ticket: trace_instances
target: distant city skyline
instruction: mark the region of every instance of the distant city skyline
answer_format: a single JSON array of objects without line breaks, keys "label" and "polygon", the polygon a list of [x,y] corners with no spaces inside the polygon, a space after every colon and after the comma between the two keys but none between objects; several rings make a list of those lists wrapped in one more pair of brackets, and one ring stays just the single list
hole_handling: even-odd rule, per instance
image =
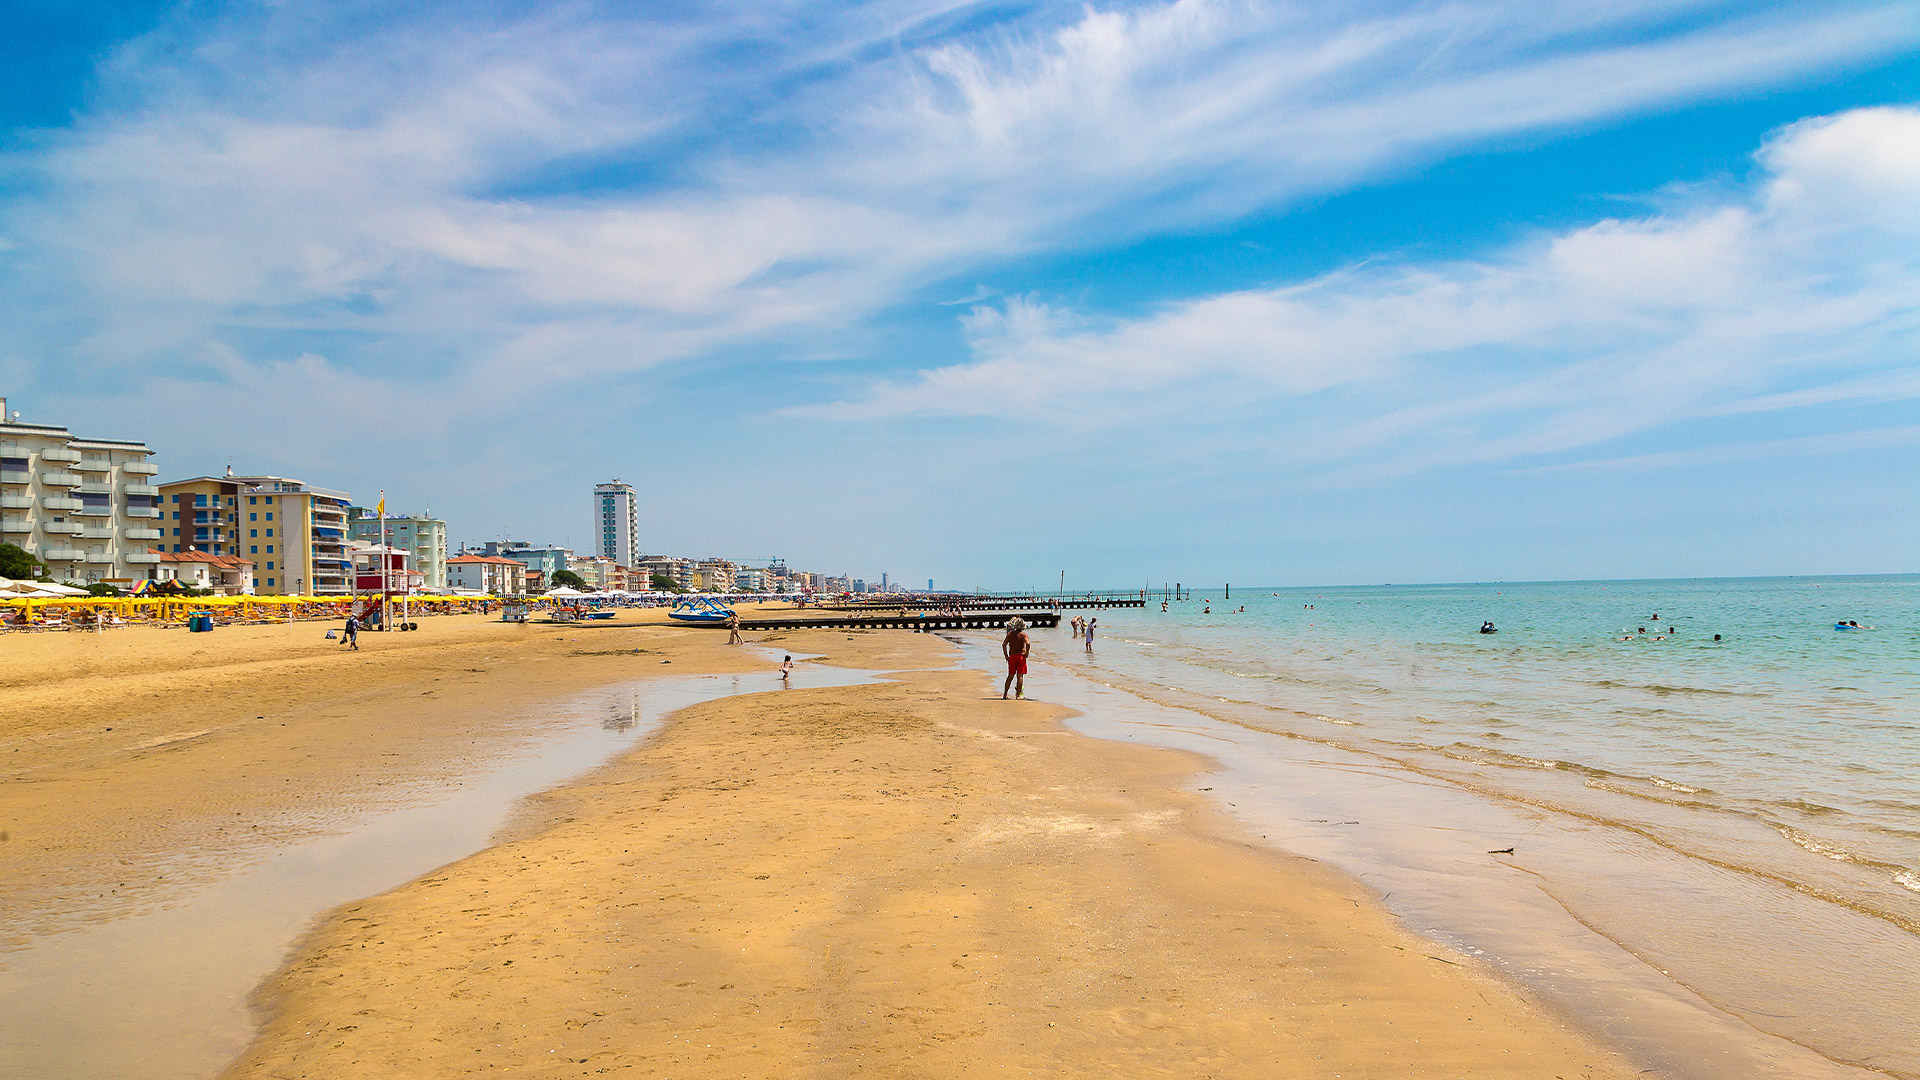
[{"label": "distant city skyline", "polygon": [[671,8],[127,4],[41,11],[0,46],[0,390],[25,421],[143,441],[165,477],[216,476],[228,462],[435,511],[455,543],[513,537],[595,553],[606,537],[581,494],[617,474],[635,483],[635,552],[754,559],[989,590],[1173,580],[1267,585],[1913,572],[1920,517],[1920,215],[1920,10],[1906,2],[1531,5],[1502,0],[1319,7],[1230,2],[982,5],[896,0],[876,5]]}]

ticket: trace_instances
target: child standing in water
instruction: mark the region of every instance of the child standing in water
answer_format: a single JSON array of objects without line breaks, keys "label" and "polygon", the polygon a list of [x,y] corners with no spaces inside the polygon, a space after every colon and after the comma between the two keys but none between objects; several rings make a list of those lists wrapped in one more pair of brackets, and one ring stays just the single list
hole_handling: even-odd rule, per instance
[{"label": "child standing in water", "polygon": [[779,670],[780,677],[784,685],[789,683],[793,668],[793,663],[790,655],[785,655],[781,666]]}]

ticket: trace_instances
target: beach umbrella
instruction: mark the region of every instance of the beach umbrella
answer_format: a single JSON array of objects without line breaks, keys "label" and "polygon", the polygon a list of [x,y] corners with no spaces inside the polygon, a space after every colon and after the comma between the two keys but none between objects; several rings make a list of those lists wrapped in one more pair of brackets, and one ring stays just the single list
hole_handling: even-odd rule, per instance
[{"label": "beach umbrella", "polygon": [[548,591],[545,595],[549,597],[560,597],[564,598],[581,597],[589,594],[571,588],[566,586],[562,586]]},{"label": "beach umbrella", "polygon": [[32,583],[20,583],[28,586],[37,591],[52,596],[85,596],[90,595],[87,590],[49,582],[34,582]]}]

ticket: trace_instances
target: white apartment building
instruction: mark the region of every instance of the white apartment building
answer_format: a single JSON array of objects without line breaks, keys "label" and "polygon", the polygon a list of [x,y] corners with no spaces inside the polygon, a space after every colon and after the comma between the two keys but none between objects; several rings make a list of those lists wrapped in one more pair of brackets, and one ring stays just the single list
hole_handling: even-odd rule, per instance
[{"label": "white apartment building", "polygon": [[384,520],[385,530],[383,535],[380,518],[374,511],[363,507],[351,507],[348,512],[348,534],[350,539],[370,543],[383,543],[408,551],[408,566],[422,575],[426,592],[444,591],[448,584],[447,528],[445,521],[424,515],[389,515]]},{"label": "white apartment building", "polygon": [[591,589],[610,590],[620,588],[620,583],[616,578],[616,568],[618,564],[614,560],[603,555],[584,556],[576,555],[569,560],[569,568],[583,579]]},{"label": "white apartment building", "polygon": [[20,547],[46,566],[55,580],[89,583],[102,582],[122,587],[154,578],[159,559],[151,550],[160,540],[158,489],[151,481],[158,468],[148,461],[152,451],[141,442],[79,438],[62,426],[25,423],[12,419],[0,397],[0,540]]},{"label": "white apartment building", "polygon": [[692,590],[701,587],[694,563],[690,560],[668,556],[642,556],[632,567],[647,574],[649,583],[646,588],[652,589],[651,576],[660,575],[671,580],[677,588]]},{"label": "white apartment building", "polygon": [[596,485],[594,490],[596,522],[596,550],[598,554],[621,566],[631,567],[640,553],[636,545],[637,523],[636,489],[616,478],[610,482]]}]

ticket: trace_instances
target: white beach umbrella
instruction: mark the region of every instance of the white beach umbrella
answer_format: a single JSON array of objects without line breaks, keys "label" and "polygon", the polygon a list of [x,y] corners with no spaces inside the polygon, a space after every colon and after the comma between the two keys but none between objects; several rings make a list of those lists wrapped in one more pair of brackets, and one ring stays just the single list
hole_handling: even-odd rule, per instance
[{"label": "white beach umbrella", "polygon": [[564,598],[581,597],[588,595],[587,593],[565,586],[561,586],[548,591],[545,595],[549,597],[560,597]]},{"label": "white beach umbrella", "polygon": [[36,582],[34,583],[21,583],[39,592],[54,596],[89,596],[88,590],[49,582]]}]

